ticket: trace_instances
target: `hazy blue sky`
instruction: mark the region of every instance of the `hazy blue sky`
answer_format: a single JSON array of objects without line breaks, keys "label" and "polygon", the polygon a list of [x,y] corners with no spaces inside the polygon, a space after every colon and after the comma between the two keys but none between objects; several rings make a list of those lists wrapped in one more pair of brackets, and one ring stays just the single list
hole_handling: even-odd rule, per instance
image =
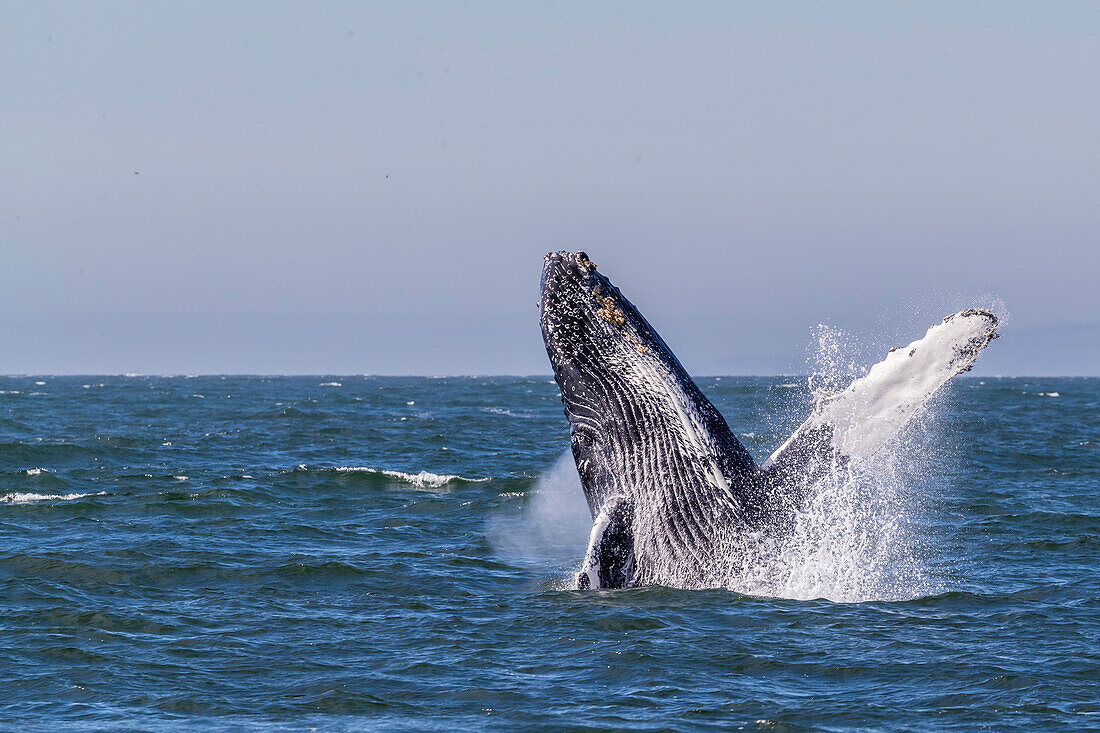
[{"label": "hazy blue sky", "polygon": [[584,248],[653,322],[690,370],[709,373],[758,373],[801,368],[816,323],[844,326],[875,347],[916,337],[951,309],[993,303],[1010,315],[1005,338],[991,346],[986,371],[1098,373],[1100,305],[1100,3],[222,3],[61,3],[0,1],[0,372],[130,372],[547,373],[535,306],[544,251]]}]

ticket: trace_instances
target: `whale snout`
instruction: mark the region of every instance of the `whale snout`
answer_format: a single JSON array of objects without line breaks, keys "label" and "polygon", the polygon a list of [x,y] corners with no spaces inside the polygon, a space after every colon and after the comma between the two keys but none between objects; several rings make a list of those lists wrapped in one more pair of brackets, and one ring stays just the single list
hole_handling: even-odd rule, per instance
[{"label": "whale snout", "polygon": [[541,319],[545,328],[548,323],[561,319],[571,320],[584,317],[586,311],[591,310],[588,295],[596,281],[596,266],[583,251],[579,252],[560,251],[548,253],[544,259],[539,306]]},{"label": "whale snout", "polygon": [[546,253],[544,260],[548,263],[553,261],[560,262],[586,263],[589,265],[594,265],[589,258],[587,254],[583,251],[571,252],[563,250],[559,251]]},{"label": "whale snout", "polygon": [[596,266],[583,251],[575,252],[560,251],[548,253],[545,257],[542,280],[542,292],[544,299],[547,294],[557,293],[567,289],[576,289],[582,286],[586,286],[592,274],[596,271]]},{"label": "whale snout", "polygon": [[618,292],[607,279],[598,273],[596,264],[583,252],[558,251],[549,253],[544,258],[540,302],[540,321],[546,348],[558,379],[576,383],[593,373],[606,371],[608,362],[618,347],[612,342],[623,339],[621,332],[625,322]]},{"label": "whale snout", "polygon": [[571,252],[561,251],[549,253],[545,256],[540,304],[540,316],[544,338],[551,361],[557,363],[563,356],[576,356],[585,351],[592,357],[594,365],[623,358],[623,351],[644,355],[656,344],[651,328],[611,282],[597,271],[597,266],[584,251]]}]

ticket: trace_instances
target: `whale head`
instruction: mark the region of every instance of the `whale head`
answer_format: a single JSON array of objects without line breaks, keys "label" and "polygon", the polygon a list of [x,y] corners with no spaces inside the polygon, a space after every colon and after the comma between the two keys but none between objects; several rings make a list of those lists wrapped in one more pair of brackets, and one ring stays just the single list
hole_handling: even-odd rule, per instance
[{"label": "whale head", "polygon": [[540,322],[545,344],[559,384],[569,387],[568,399],[584,387],[595,388],[606,380],[609,372],[635,371],[646,361],[656,363],[673,356],[635,308],[582,251],[548,253],[545,258],[540,305]]}]

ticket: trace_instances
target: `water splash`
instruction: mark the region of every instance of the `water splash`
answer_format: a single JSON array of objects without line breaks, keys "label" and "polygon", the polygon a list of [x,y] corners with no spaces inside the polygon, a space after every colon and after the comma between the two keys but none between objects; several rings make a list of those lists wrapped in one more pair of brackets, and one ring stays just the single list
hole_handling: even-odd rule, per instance
[{"label": "water splash", "polygon": [[823,598],[839,602],[909,599],[943,592],[942,584],[929,569],[930,551],[926,544],[927,530],[923,523],[924,501],[922,487],[934,454],[935,431],[929,428],[932,421],[926,417],[910,425],[872,459],[858,466],[837,466],[822,479],[794,517],[792,528],[778,537],[742,537],[725,545],[727,553],[723,586],[744,594],[797,599]]},{"label": "water splash", "polygon": [[[942,452],[937,442],[935,399],[922,403],[914,419],[867,459],[853,464],[835,465],[813,488],[786,531],[774,535],[736,536],[720,541],[718,583],[745,594],[799,599],[822,598],[845,602],[906,599],[933,594],[944,590],[928,567],[927,531],[923,524],[926,478],[934,475]],[[815,330],[808,389],[815,403],[843,390],[867,372],[862,360],[868,346],[841,329],[820,325]]]},{"label": "water splash", "polygon": [[813,331],[814,348],[808,361],[811,371],[808,381],[808,388],[815,401],[823,399],[844,389],[853,381],[866,371],[865,365],[860,364],[857,356],[858,346],[852,335],[842,329],[824,324],[818,324]]}]

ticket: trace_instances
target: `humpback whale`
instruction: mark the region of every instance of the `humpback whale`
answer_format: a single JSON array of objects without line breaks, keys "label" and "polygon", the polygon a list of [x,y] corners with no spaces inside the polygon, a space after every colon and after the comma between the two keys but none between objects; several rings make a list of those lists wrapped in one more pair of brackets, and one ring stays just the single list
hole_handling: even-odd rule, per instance
[{"label": "humpback whale", "polygon": [[661,337],[584,252],[555,252],[545,255],[539,307],[541,329],[569,424],[571,448],[593,522],[584,562],[576,576],[576,588],[618,588],[653,584],[718,586],[728,554],[767,537],[780,536],[815,485],[831,470],[869,459],[916,415],[927,400],[954,375],[969,370],[980,352],[997,336],[997,317],[989,310],[971,309],[952,314],[908,346],[896,349],[843,390],[817,401],[809,418],[760,466],[733,434],[722,415],[701,392]]}]

